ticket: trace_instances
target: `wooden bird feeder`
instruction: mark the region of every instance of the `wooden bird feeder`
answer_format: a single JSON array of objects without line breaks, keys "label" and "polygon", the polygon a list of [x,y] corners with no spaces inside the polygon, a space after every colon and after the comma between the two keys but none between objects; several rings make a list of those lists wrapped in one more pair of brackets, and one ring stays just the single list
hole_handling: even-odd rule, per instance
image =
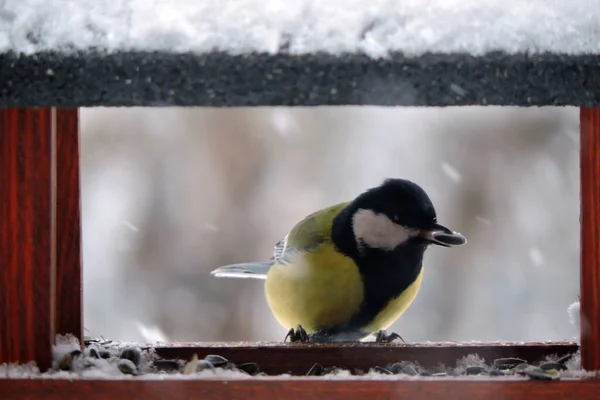
[{"label": "wooden bird feeder", "polygon": [[[0,363],[35,361],[42,371],[50,367],[54,335],[71,333],[82,339],[82,270],[78,108],[96,106],[306,106],[329,105],[439,106],[495,105],[580,107],[581,163],[581,300],[581,357],[584,370],[600,370],[600,62],[596,56],[538,55],[492,53],[480,56],[464,54],[430,54],[408,58],[399,54],[378,60],[357,54],[336,55],[318,54],[297,56],[287,53],[232,56],[224,53],[184,54],[129,52],[104,54],[91,51],[71,53],[42,52],[31,55],[0,54]],[[497,378],[475,379],[348,380],[319,377],[265,377],[240,380],[221,378],[195,380],[103,379],[0,379],[0,399],[60,399],[70,396],[91,399],[159,399],[183,400],[191,398],[238,399],[323,399],[436,398],[468,400],[542,397],[547,400],[571,398],[600,399],[600,380],[593,378],[569,379],[550,382]],[[552,354],[563,355],[577,351],[576,343],[433,344],[425,346],[406,344],[369,344],[287,345],[174,343],[156,349],[159,355],[188,358],[193,354],[220,354],[235,362],[256,361],[267,373],[305,373],[315,361],[345,368],[363,368],[408,358],[424,364],[453,363],[459,358],[475,352],[486,359],[515,356],[534,362]],[[461,93],[452,90],[452,84],[462,87]]]}]

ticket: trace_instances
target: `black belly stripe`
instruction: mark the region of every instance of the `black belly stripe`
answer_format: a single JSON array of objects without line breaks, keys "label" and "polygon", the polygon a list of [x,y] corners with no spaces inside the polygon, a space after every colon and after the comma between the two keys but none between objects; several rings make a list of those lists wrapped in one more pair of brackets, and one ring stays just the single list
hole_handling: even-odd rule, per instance
[{"label": "black belly stripe", "polygon": [[357,265],[363,280],[364,288],[364,298],[361,305],[348,323],[342,326],[332,326],[322,327],[313,335],[314,341],[355,341],[371,333],[363,331],[384,308],[389,301],[397,297],[415,281],[421,271],[424,252],[427,247],[427,242],[421,238],[417,237],[409,239],[405,244],[389,251],[365,247],[359,252],[352,228],[352,217],[357,209],[357,204],[352,204],[340,212],[334,219],[331,234],[331,239],[338,250],[344,254],[352,258]]},{"label": "black belly stripe", "polygon": [[360,307],[348,323],[344,326],[324,327],[318,330],[315,336],[316,341],[355,341],[370,333],[364,330],[385,307],[388,302],[403,293],[417,278],[422,269],[422,263],[425,247],[420,241],[410,242],[392,251],[385,251],[373,249],[368,249],[364,255],[355,259],[363,279],[364,289],[364,299]]},{"label": "black belly stripe", "polygon": [[410,242],[392,251],[370,250],[368,254],[358,262],[359,268],[364,284],[364,299],[360,308],[348,324],[348,328],[361,329],[370,324],[373,320],[384,308],[389,301],[396,298],[404,292],[410,285],[414,283],[422,269],[423,255],[425,248],[420,244]]}]

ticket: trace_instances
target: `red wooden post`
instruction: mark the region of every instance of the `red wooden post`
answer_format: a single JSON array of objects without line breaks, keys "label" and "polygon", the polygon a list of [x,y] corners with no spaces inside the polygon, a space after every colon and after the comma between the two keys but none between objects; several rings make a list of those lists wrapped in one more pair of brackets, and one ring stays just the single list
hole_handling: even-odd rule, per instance
[{"label": "red wooden post", "polygon": [[6,108],[0,110],[0,330],[0,363],[36,361],[42,370],[50,366],[54,328],[52,298],[54,255],[52,250],[54,237],[52,230],[53,208],[53,177],[52,158],[54,110],[40,108],[22,109]]},{"label": "red wooden post", "polygon": [[79,150],[79,132],[78,109],[58,109],[56,121],[56,169],[57,173],[56,216],[56,296],[55,313],[56,333],[65,334],[69,333],[78,337],[81,343],[83,329],[82,318],[82,287],[81,218],[80,195]]},{"label": "red wooden post", "polygon": [[581,343],[582,365],[585,370],[600,370],[600,108],[582,108],[580,112],[581,160],[581,271],[580,281],[581,285]]}]

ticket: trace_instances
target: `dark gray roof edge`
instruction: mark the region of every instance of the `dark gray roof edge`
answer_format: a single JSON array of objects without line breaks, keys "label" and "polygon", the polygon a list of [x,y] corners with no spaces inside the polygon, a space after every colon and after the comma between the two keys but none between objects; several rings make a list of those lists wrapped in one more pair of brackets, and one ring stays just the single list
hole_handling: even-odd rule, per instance
[{"label": "dark gray roof edge", "polygon": [[412,58],[397,53],[386,59],[375,60],[360,54],[333,55],[329,54],[292,55],[283,53],[272,55],[265,54],[233,55],[222,53],[194,54],[174,54],[155,52],[134,52],[114,53],[88,52],[60,53],[46,52],[27,56],[10,53],[0,54],[0,107],[56,106],[69,107],[110,106],[308,106],[331,105],[428,106],[478,105],[553,106],[600,106],[600,55],[526,54],[511,55],[499,52],[478,56],[466,54],[427,54]]}]

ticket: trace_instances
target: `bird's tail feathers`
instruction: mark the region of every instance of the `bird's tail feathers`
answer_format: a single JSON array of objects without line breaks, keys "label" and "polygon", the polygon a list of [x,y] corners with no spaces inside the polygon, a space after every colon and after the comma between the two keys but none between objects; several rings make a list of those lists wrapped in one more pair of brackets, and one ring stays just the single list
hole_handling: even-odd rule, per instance
[{"label": "bird's tail feathers", "polygon": [[254,262],[234,264],[222,266],[212,271],[211,274],[216,277],[233,278],[266,279],[267,274],[273,263],[273,261],[268,261],[264,262]]}]

